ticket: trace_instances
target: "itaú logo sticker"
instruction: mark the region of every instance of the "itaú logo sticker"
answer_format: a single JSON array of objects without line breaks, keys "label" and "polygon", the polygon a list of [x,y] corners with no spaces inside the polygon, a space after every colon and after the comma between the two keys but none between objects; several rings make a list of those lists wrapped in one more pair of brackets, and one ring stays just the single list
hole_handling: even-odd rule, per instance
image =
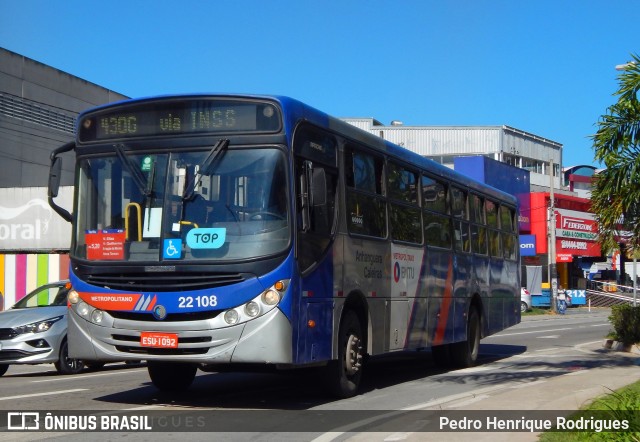
[{"label": "ita\u00fa logo sticker", "polygon": [[226,228],[194,228],[188,232],[186,239],[187,245],[192,249],[218,249],[224,245],[226,238]]}]

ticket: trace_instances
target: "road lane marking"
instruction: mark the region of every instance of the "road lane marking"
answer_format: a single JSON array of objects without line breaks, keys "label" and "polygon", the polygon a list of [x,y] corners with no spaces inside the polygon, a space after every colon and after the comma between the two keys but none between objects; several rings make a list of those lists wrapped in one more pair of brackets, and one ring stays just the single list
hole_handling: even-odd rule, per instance
[{"label": "road lane marking", "polygon": [[17,399],[21,399],[35,397],[62,394],[79,392],[83,391],[87,391],[89,389],[72,389],[70,390],[64,390],[38,393],[22,395],[6,397],[0,397],[0,401]]},{"label": "road lane marking", "polygon": [[556,329],[540,329],[532,331],[521,332],[507,333],[501,333],[492,335],[487,337],[486,339],[520,335],[528,334],[541,333],[545,333],[557,331],[574,330],[590,327],[609,327],[612,325],[609,323],[605,323],[601,324],[595,324],[586,326],[582,326],[568,327]]},{"label": "road lane marking", "polygon": [[81,375],[76,375],[72,377],[57,377],[49,379],[31,381],[31,383],[40,383],[53,382],[58,381],[71,380],[75,381],[79,379],[83,379],[95,377],[100,377],[104,376],[125,374],[138,372],[143,371],[143,369],[137,369],[135,370],[129,369],[125,371],[113,372],[106,372],[93,374]]},{"label": "road lane marking", "polygon": [[512,336],[529,334],[540,333],[545,333],[558,331],[573,330],[574,330],[579,327],[567,327],[563,328],[546,330],[540,330],[524,332],[509,333],[507,334],[492,335],[492,337],[501,337]]}]

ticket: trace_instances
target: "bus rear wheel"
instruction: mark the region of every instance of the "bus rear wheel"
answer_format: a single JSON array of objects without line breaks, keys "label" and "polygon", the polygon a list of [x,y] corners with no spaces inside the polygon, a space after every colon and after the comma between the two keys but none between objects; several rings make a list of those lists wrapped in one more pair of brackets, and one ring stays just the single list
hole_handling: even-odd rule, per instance
[{"label": "bus rear wheel", "polygon": [[193,383],[197,370],[197,366],[193,364],[148,361],[147,366],[149,375],[152,382],[155,387],[162,391],[181,391],[187,389]]},{"label": "bus rear wheel", "polygon": [[327,368],[327,383],[332,393],[339,398],[347,398],[356,395],[362,379],[362,372],[365,346],[363,329],[357,314],[354,311],[350,310],[344,314],[340,324],[338,340],[338,359],[330,362]]},{"label": "bus rear wheel", "polygon": [[443,369],[447,369],[451,367],[452,363],[451,356],[451,348],[452,344],[446,344],[444,345],[432,346],[431,351],[434,363],[438,367]]},{"label": "bus rear wheel", "polygon": [[452,344],[450,350],[451,361],[454,366],[458,368],[467,368],[472,366],[476,363],[478,355],[481,331],[480,333],[480,317],[476,308],[472,307],[468,315],[467,328],[467,339],[464,341]]}]

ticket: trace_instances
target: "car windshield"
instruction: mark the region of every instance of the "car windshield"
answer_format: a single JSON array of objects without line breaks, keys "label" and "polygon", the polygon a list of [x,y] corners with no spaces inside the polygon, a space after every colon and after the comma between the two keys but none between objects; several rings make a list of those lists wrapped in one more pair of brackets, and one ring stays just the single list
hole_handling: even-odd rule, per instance
[{"label": "car windshield", "polygon": [[273,148],[227,149],[225,142],[216,146],[204,146],[200,149],[170,153],[127,154],[124,149],[110,156],[81,159],[77,197],[77,225],[72,253],[75,257],[93,261],[143,261],[148,262],[173,261],[230,261],[267,256],[282,252],[289,246],[291,233],[287,178],[286,156],[281,150]]},{"label": "car windshield", "polygon": [[49,285],[40,287],[27,295],[15,304],[12,309],[32,308],[54,306],[65,306],[67,303],[67,294],[69,290],[65,285]]}]

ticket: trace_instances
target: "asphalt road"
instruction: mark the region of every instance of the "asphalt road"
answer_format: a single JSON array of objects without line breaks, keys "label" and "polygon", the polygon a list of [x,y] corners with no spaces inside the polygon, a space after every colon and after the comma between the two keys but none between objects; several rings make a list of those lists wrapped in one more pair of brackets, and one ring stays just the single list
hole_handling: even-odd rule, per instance
[{"label": "asphalt road", "polygon": [[[346,400],[335,400],[325,394],[316,370],[298,370],[281,373],[200,373],[189,391],[172,395],[160,392],[151,385],[145,367],[111,363],[101,370],[72,376],[58,376],[52,365],[30,366],[12,366],[0,380],[1,391],[0,408],[3,412],[48,411],[72,414],[88,411],[95,416],[111,415],[115,412],[146,413],[150,410],[183,419],[175,423],[178,427],[192,424],[196,431],[200,425],[208,432],[188,433],[192,440],[344,440],[355,437],[350,431],[329,432],[338,423],[375,421],[382,412],[450,407],[464,409],[505,386],[526,385],[554,377],[572,370],[588,370],[602,365],[596,356],[583,350],[584,346],[602,342],[610,327],[607,310],[570,309],[566,315],[524,317],[522,323],[482,341],[479,366],[464,370],[444,371],[434,366],[429,352],[417,354],[398,354],[374,359],[367,367],[362,394]],[[172,432],[170,424],[167,432],[92,433],[92,440],[173,440],[187,434]],[[30,440],[63,438],[67,440],[85,440],[87,436],[78,432],[56,433],[10,432],[1,435],[4,440]],[[284,427],[296,427],[298,432],[281,433]],[[220,416],[214,423],[204,422],[211,416]],[[221,428],[225,433],[215,432]]]}]

